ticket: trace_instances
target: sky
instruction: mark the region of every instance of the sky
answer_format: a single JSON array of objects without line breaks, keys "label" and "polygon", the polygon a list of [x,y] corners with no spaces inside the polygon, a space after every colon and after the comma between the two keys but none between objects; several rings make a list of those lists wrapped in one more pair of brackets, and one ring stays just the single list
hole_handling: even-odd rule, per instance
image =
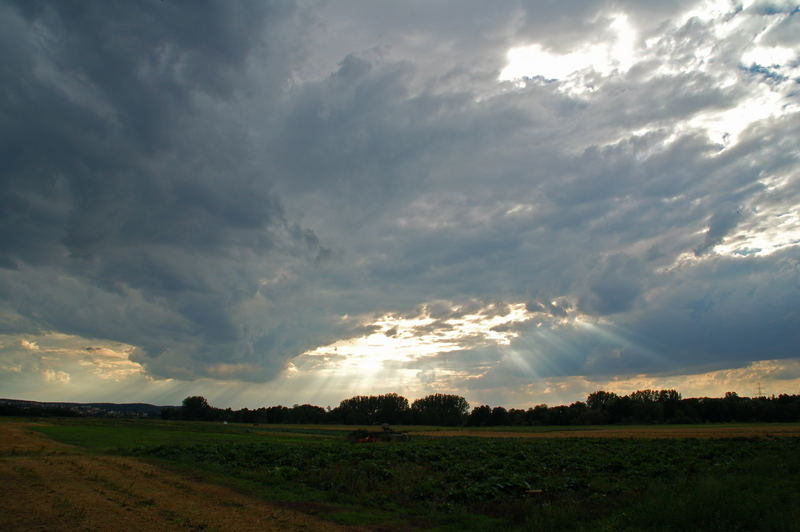
[{"label": "sky", "polygon": [[238,408],[309,403],[329,407],[355,395],[398,393],[412,400],[433,393],[461,394],[471,403],[518,407],[569,404],[596,390],[678,389],[685,397],[800,393],[800,3],[783,1],[694,0],[379,2],[368,1],[186,2],[171,0],[50,2],[0,1],[0,397],[46,401],[179,403],[187,395],[204,395],[213,406]]}]

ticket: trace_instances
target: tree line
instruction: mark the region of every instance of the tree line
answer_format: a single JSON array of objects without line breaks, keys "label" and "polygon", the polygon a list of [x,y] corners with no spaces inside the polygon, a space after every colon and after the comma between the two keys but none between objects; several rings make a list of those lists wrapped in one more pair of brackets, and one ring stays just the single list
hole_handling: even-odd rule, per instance
[{"label": "tree line", "polygon": [[252,409],[245,408],[238,410],[214,408],[203,396],[186,397],[180,407],[167,407],[162,412],[162,418],[250,423],[375,425],[385,423],[397,425],[487,426],[637,424],[727,422],[800,422],[800,395],[781,394],[777,396],[748,398],[729,391],[723,398],[684,398],[675,390],[647,390],[622,395],[600,390],[589,394],[586,401],[551,407],[544,404],[526,409],[506,408],[499,406],[479,405],[470,410],[469,404],[463,396],[445,394],[432,394],[410,403],[405,397],[392,393],[383,395],[357,396],[343,400],[337,407],[325,409],[314,405],[275,406]]},{"label": "tree line", "polygon": [[327,410],[318,406],[306,404],[291,407],[279,406],[264,407],[253,410],[245,408],[238,410],[214,408],[203,396],[192,396],[184,399],[181,407],[167,407],[162,412],[162,418],[253,423],[322,424],[372,425],[377,424],[411,424],[453,426],[463,425],[469,414],[469,403],[461,396],[445,394],[433,394],[417,400],[410,404],[406,398],[394,393],[375,396],[357,396],[344,400],[335,408]]}]

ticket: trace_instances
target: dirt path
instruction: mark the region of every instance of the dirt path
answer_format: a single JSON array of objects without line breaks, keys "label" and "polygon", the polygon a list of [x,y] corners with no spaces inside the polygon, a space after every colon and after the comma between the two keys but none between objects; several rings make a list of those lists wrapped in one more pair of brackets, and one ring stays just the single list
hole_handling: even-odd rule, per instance
[{"label": "dirt path", "polygon": [[349,530],[343,527],[291,509],[284,508],[222,486],[216,485],[130,458],[89,455],[74,447],[55,442],[29,429],[28,424],[2,422],[0,426],[0,531],[106,530],[234,530],[238,531],[315,530]]}]

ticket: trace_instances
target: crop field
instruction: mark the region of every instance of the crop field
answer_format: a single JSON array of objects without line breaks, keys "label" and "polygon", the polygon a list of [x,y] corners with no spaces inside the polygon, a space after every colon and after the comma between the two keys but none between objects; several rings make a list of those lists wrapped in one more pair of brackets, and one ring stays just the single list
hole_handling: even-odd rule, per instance
[{"label": "crop field", "polygon": [[[440,529],[445,530],[797,530],[800,522],[800,424],[781,424],[567,428],[543,427],[475,429],[408,427],[409,441],[353,442],[351,426],[243,425],[174,421],[71,419],[43,423],[1,422],[0,473],[12,474],[18,486],[33,482],[47,486],[46,470],[35,465],[71,457],[81,466],[72,468],[75,482],[100,482],[100,487],[83,491],[128,501],[125,513],[165,520],[159,526],[172,529],[250,529],[255,521],[264,530],[354,528],[376,530]],[[74,502],[63,489],[53,504],[67,505],[76,528],[92,528],[92,504],[89,497]],[[185,514],[181,501],[196,503],[213,490],[230,490],[210,497],[206,513]],[[120,466],[148,472],[126,488],[122,480],[111,481]],[[14,530],[7,501],[0,517],[1,528]],[[212,512],[214,501],[231,499],[219,513]],[[147,478],[168,479],[148,489]],[[26,502],[16,497],[17,512],[24,512]]]}]

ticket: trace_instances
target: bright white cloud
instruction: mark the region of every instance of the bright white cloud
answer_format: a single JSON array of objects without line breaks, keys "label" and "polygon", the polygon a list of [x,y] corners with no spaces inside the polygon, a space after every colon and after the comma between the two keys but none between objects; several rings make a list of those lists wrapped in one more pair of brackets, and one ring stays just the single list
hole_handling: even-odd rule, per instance
[{"label": "bright white cloud", "polygon": [[740,102],[736,107],[726,110],[700,113],[687,122],[685,126],[687,130],[697,128],[705,130],[711,140],[717,144],[727,147],[733,146],[737,143],[742,132],[751,125],[762,120],[785,115],[800,110],[800,106],[791,102],[787,102],[783,95],[764,87],[745,100]]},{"label": "bright white cloud", "polygon": [[369,335],[342,340],[301,354],[293,362],[294,371],[300,370],[309,358],[323,360],[313,362],[315,371],[328,371],[341,372],[352,376],[358,373],[373,373],[382,369],[386,362],[410,362],[447,352],[469,349],[485,344],[507,345],[519,334],[511,327],[529,320],[534,316],[526,308],[524,303],[509,304],[505,312],[499,314],[496,305],[489,305],[464,315],[459,306],[452,306],[450,311],[459,316],[437,321],[424,306],[422,313],[415,317],[405,317],[389,314],[370,322],[363,323],[365,327],[377,329]]},{"label": "bright white cloud", "polygon": [[527,78],[543,77],[548,80],[561,80],[581,71],[590,69],[607,77],[616,71],[624,73],[633,65],[637,35],[633,27],[629,24],[627,16],[623,14],[618,14],[612,17],[608,30],[610,37],[607,41],[583,43],[568,53],[551,52],[539,43],[515,47],[509,50],[507,55],[508,63],[499,75],[499,81],[518,81]]},{"label": "bright white cloud", "polygon": [[723,24],[728,22],[729,17],[735,13],[740,9],[748,9],[754,2],[754,0],[744,0],[740,2],[732,0],[702,0],[693,6],[677,18],[678,23],[682,26],[692,19],[696,19],[705,22],[717,22]]},{"label": "bright white cloud", "polygon": [[753,255],[760,256],[769,255],[791,247],[800,246],[800,207],[772,206],[768,205],[762,208],[755,207],[750,214],[749,218],[734,232],[727,236],[713,248],[715,252],[724,255],[745,257]]},{"label": "bright white cloud", "polygon": [[[742,63],[747,66],[754,65],[761,65],[767,67],[777,67],[782,68],[798,56],[798,50],[781,46],[763,47],[765,46],[755,46],[745,52],[742,56]],[[796,69],[791,69],[791,66],[787,66],[788,73],[792,73]]]}]

